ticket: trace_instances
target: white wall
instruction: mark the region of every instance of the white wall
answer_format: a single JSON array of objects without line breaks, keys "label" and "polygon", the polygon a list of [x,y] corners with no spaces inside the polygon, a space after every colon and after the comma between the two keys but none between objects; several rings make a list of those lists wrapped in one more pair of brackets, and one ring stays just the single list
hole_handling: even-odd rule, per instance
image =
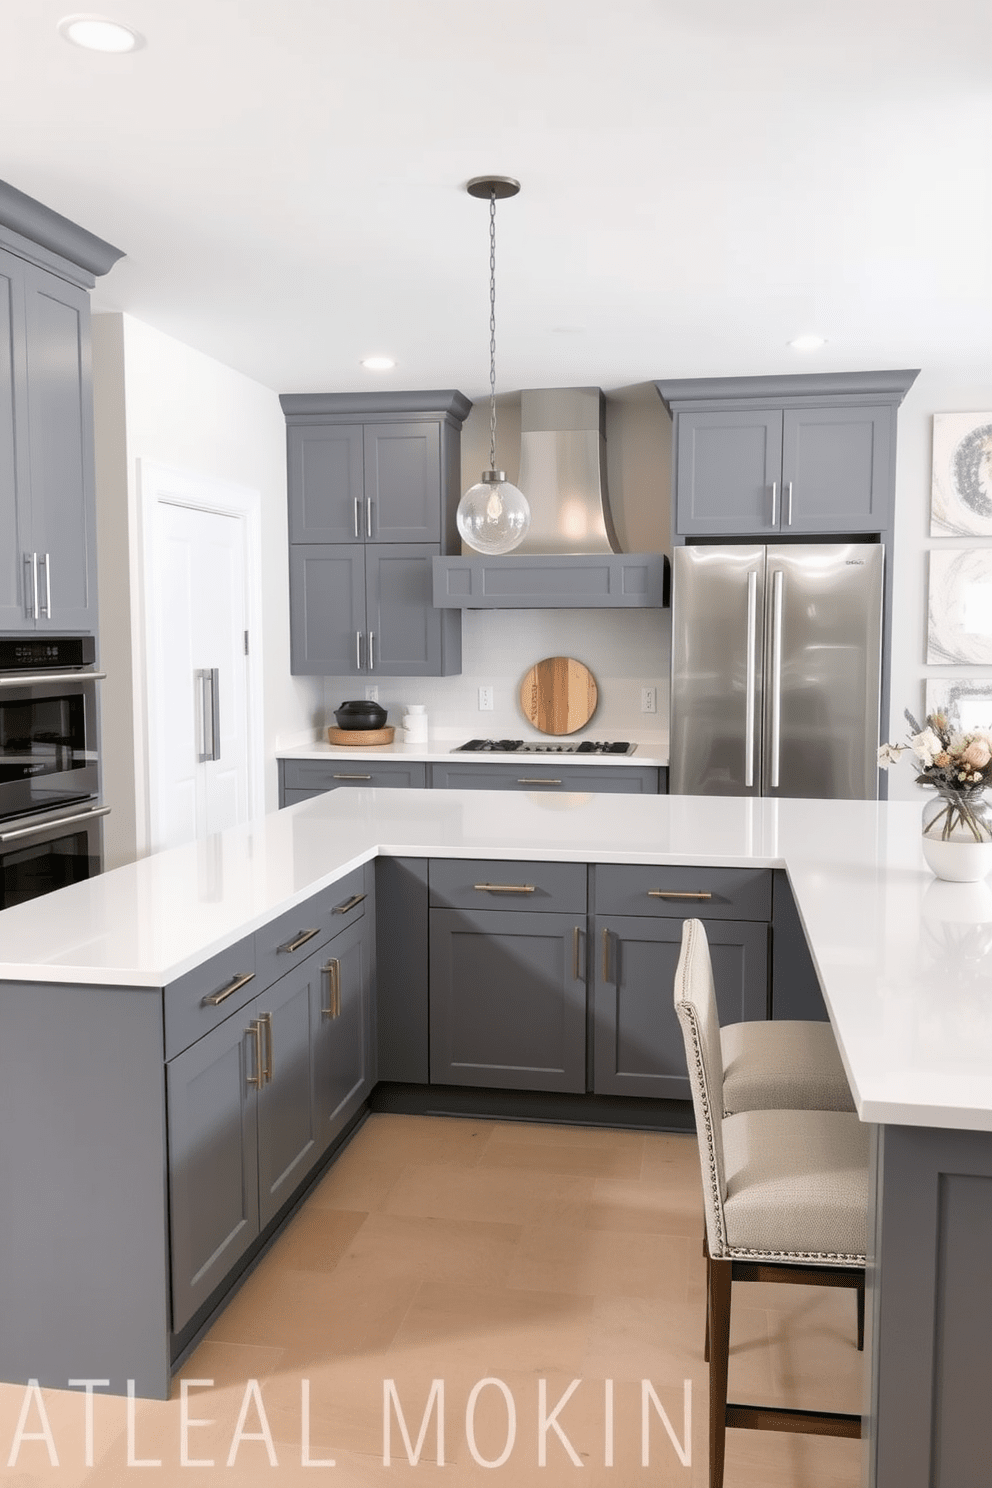
[{"label": "white wall", "polygon": [[[883,736],[892,742],[905,741],[908,727],[902,715],[906,707],[919,719],[925,711],[925,682],[927,677],[977,676],[992,677],[992,668],[926,666],[928,552],[933,549],[992,545],[992,539],[940,538],[929,536],[933,414],[938,413],[992,410],[992,362],[982,367],[951,369],[924,367],[899,410],[896,493],[891,690],[891,710],[887,730],[883,719]],[[915,785],[914,771],[905,759],[890,771],[890,795],[896,799],[926,800],[928,793]]]},{"label": "white wall", "polygon": [[289,647],[285,424],[276,393],[128,315],[94,316],[94,374],[96,419],[101,658],[109,673],[103,696],[104,794],[112,809],[105,835],[109,867],[147,851],[147,801],[140,763],[144,756],[143,719],[141,545],[138,479],[139,461],[145,460],[258,490],[262,499],[262,561],[261,626],[266,810],[277,807],[276,747],[311,737],[322,716],[323,687],[320,680],[290,677]]}]

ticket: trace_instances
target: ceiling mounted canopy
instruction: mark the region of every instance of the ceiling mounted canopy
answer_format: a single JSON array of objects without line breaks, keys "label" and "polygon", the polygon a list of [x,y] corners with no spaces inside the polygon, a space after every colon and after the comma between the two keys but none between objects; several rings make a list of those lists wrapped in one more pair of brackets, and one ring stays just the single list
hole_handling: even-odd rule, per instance
[{"label": "ceiling mounted canopy", "polygon": [[499,555],[513,550],[524,538],[530,525],[530,507],[524,494],[506,479],[505,472],[496,468],[496,377],[495,366],[496,344],[495,295],[495,201],[515,196],[520,190],[519,181],[503,176],[472,177],[465,189],[474,197],[490,201],[490,468],[482,473],[481,480],[462,496],[456,515],[457,526],[463,541],[476,551],[488,555]]}]

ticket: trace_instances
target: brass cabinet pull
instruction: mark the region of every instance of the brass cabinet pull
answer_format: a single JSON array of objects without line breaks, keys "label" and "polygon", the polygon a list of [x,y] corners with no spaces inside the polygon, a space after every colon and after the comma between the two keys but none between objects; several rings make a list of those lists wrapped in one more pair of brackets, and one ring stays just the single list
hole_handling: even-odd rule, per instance
[{"label": "brass cabinet pull", "polygon": [[536,886],[525,884],[510,884],[478,883],[473,885],[474,889],[478,891],[502,893],[515,893],[530,894],[536,892]]},{"label": "brass cabinet pull", "polygon": [[318,927],[299,932],[295,938],[277,947],[277,951],[281,953],[286,952],[290,953],[294,952],[320,932]]},{"label": "brass cabinet pull", "polygon": [[272,1017],[271,1013],[261,1013],[259,1023],[264,1026],[266,1057],[263,1083],[271,1083],[273,1076],[273,1044]]},{"label": "brass cabinet pull", "polygon": [[517,783],[521,784],[536,785],[558,785],[562,784],[562,779],[544,778],[518,778]]},{"label": "brass cabinet pull", "polygon": [[321,968],[321,975],[327,977],[329,993],[327,1007],[321,1006],[321,1014],[322,1018],[334,1019],[340,1015],[340,962],[337,958],[333,958]]},{"label": "brass cabinet pull", "polygon": [[201,1007],[216,1007],[253,979],[256,973],[247,973],[235,977],[230,983],[216,992],[205,996],[201,1001]]},{"label": "brass cabinet pull", "polygon": [[657,897],[662,899],[685,900],[710,900],[713,896],[710,891],[665,891],[656,889],[647,891],[647,897]]},{"label": "brass cabinet pull", "polygon": [[581,927],[575,926],[573,930],[573,978],[576,980],[582,980],[582,971],[580,957],[580,951],[582,931]]},{"label": "brass cabinet pull", "polygon": [[247,1084],[259,1089],[264,1083],[264,1066],[263,1062],[260,1020],[256,1019],[251,1023],[247,1032],[253,1035],[255,1047],[255,1075],[247,1075]]},{"label": "brass cabinet pull", "polygon": [[339,914],[345,914],[365,900],[366,895],[363,893],[353,895],[347,900],[333,907],[332,913]]},{"label": "brass cabinet pull", "polygon": [[335,773],[331,777],[336,780],[370,780],[373,778],[371,774],[359,774]]}]

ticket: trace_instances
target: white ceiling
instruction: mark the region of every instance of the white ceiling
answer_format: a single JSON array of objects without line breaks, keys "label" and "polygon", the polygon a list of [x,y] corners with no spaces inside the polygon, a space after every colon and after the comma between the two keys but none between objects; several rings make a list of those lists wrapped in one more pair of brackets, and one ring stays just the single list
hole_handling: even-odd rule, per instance
[{"label": "white ceiling", "polygon": [[[125,310],[279,391],[458,387],[475,399],[488,389],[488,207],[462,189],[473,174],[509,173],[522,181],[521,196],[498,205],[499,388],[597,384],[608,390],[669,376],[920,366],[988,377],[992,350],[992,3],[982,0],[416,0],[100,0],[101,12],[138,28],[148,44],[124,58],[84,53],[56,33],[67,0],[5,0],[0,7],[0,177],[124,249],[127,255],[98,286],[96,308]],[[829,338],[821,353],[800,355],[785,344],[807,330]],[[358,364],[372,351],[395,355],[395,371],[372,375]]]}]

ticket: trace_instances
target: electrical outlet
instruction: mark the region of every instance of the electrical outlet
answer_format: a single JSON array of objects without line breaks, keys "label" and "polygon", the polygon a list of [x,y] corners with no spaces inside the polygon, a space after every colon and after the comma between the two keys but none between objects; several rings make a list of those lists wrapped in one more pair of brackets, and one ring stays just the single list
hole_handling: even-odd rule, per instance
[{"label": "electrical outlet", "polygon": [[646,714],[657,714],[657,689],[654,687],[644,687],[641,691],[641,711]]},{"label": "electrical outlet", "polygon": [[478,690],[478,706],[480,711],[493,711],[493,690],[492,686],[481,686]]},{"label": "electrical outlet", "polygon": [[379,692],[377,684],[365,684],[365,700],[378,702]]}]

